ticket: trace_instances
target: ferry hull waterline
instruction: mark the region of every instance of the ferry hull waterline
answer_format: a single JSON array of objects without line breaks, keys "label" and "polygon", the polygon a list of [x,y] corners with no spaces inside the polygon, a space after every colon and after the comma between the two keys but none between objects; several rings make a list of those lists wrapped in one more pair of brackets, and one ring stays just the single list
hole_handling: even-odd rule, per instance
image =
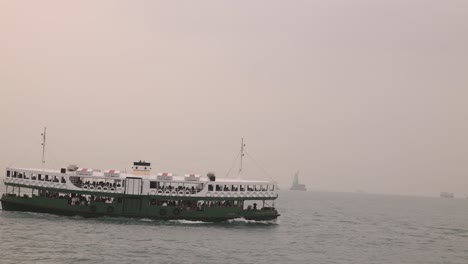
[{"label": "ferry hull waterline", "polygon": [[215,222],[239,218],[244,218],[248,220],[275,220],[279,215],[274,206],[274,201],[278,196],[274,182],[237,180],[227,179],[222,180],[209,173],[205,178],[194,174],[182,176],[176,176],[169,173],[149,174],[150,163],[142,162],[135,162],[133,174],[124,174],[114,170],[104,172],[70,167],[59,171],[15,168],[7,168],[6,172],[5,187],[5,192],[0,199],[3,210],[36,212],[63,215],[79,215],[85,217],[116,216],[170,220],[182,219],[187,220]]}]

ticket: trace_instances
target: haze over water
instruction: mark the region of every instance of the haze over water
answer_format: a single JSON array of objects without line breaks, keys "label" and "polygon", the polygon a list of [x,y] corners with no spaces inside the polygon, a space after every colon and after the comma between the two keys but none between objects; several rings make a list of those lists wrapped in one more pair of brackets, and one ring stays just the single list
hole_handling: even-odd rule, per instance
[{"label": "haze over water", "polygon": [[368,192],[436,196],[442,191],[453,192],[459,197],[468,196],[468,88],[468,2],[463,0],[439,1],[435,0],[225,1],[71,1],[0,1],[0,8],[0,136],[0,166],[41,167],[40,134],[44,125],[48,127],[46,167],[59,168],[70,164],[99,169],[128,169],[133,160],[151,160],[155,171],[184,174],[214,172],[221,177],[229,170],[240,146],[240,138],[245,137],[248,152],[257,162],[246,162],[244,170],[246,178],[274,179],[287,188],[295,171],[300,170],[301,181],[314,190],[349,191],[364,190]]}]

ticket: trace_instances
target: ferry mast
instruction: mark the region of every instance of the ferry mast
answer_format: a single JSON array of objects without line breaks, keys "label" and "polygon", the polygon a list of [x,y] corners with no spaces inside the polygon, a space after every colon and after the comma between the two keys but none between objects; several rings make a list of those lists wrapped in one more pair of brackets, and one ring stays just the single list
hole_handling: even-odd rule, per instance
[{"label": "ferry mast", "polygon": [[44,127],[44,131],[45,132],[41,133],[42,139],[43,140],[41,146],[42,144],[42,165],[46,164],[45,163],[45,155],[46,139],[46,127]]},{"label": "ferry mast", "polygon": [[241,138],[241,145],[240,160],[239,175],[241,175],[243,167],[243,161],[244,151],[245,143],[244,145],[243,141],[244,143],[243,138]]}]

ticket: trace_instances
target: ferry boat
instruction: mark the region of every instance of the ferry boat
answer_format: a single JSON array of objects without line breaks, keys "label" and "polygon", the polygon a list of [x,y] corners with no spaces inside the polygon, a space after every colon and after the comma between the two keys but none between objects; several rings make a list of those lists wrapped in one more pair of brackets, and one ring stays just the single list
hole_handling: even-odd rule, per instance
[{"label": "ferry boat", "polygon": [[102,170],[86,168],[80,168],[74,164],[59,170],[19,168],[7,167],[4,178],[5,192],[0,199],[3,210],[24,211],[47,213],[63,215],[79,215],[85,217],[115,216],[170,220],[184,219],[185,220],[215,222],[238,218],[244,218],[248,220],[272,220],[280,216],[274,206],[274,202],[278,198],[277,185],[272,181],[260,181],[229,179],[219,179],[212,172],[204,176],[196,174],[177,175],[170,173],[151,173],[151,163],[144,161],[133,162],[132,173],[127,173],[116,170]]}]

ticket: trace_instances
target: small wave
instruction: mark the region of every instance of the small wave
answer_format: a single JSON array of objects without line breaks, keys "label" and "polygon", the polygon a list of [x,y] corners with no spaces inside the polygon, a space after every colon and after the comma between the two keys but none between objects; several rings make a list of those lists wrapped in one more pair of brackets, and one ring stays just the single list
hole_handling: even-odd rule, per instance
[{"label": "small wave", "polygon": [[146,222],[154,222],[154,220],[153,219],[143,218],[141,219],[139,219],[139,221]]},{"label": "small wave", "polygon": [[243,218],[234,218],[236,219],[231,219],[227,221],[230,223],[239,223],[256,224],[269,224],[267,225],[274,224],[279,224],[278,220],[250,220]]},{"label": "small wave", "polygon": [[185,220],[170,220],[168,221],[172,223],[185,224],[209,224],[210,222],[197,221]]}]

